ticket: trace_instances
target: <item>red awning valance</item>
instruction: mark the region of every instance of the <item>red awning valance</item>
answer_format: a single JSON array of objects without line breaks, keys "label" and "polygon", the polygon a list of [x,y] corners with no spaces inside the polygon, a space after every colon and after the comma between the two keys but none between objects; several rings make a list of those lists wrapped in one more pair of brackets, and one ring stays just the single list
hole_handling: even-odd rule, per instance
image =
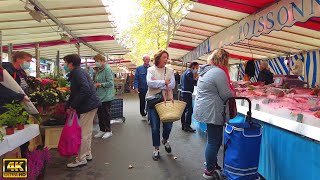
[{"label": "red awning valance", "polygon": [[[112,36],[108,36],[109,35],[105,36],[94,36],[80,37],[78,38],[86,42],[94,42],[103,41],[114,40],[114,37]],[[59,40],[44,42],[39,42],[39,47],[45,47],[62,45],[73,44],[77,43],[77,41],[71,38],[70,43],[63,41]],[[13,50],[14,50],[28,49],[35,48],[37,42],[33,43],[31,43],[19,45],[15,45],[13,46]],[[3,46],[3,50],[6,51],[8,51],[8,46]]]}]

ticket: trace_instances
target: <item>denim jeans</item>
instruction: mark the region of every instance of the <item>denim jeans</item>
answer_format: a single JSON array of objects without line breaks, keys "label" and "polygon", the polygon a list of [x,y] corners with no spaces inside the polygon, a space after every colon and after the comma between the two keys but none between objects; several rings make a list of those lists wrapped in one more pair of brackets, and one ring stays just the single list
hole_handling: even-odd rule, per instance
[{"label": "denim jeans", "polygon": [[220,147],[222,143],[223,131],[223,127],[224,126],[220,125],[207,124],[207,143],[205,152],[206,164],[206,169],[209,171],[215,170],[215,166],[217,162],[217,155]]},{"label": "denim jeans", "polygon": [[[148,116],[150,121],[152,133],[152,138],[154,148],[155,147],[159,147],[160,145],[160,120],[155,108],[148,108]],[[172,122],[166,122],[168,123],[163,123],[163,130],[162,135],[163,139],[168,140],[169,138],[170,133],[172,128]]]},{"label": "denim jeans", "polygon": [[192,100],[192,95],[190,94],[186,94],[188,95],[181,96],[182,100],[187,103],[186,106],[186,107],[182,115],[181,120],[182,127],[190,127],[191,125],[193,111]]}]

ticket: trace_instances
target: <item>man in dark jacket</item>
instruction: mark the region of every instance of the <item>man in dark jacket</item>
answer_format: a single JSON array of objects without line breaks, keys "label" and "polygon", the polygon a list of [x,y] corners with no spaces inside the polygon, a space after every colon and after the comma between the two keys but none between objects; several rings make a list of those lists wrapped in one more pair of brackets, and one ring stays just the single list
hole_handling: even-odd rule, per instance
[{"label": "man in dark jacket", "polygon": [[146,102],[145,97],[148,90],[148,88],[146,79],[147,73],[147,69],[151,66],[149,65],[150,59],[149,55],[144,55],[143,58],[144,63],[142,66],[138,66],[136,69],[134,80],[134,89],[136,93],[139,93],[140,105],[140,113],[143,118],[143,120],[146,120],[146,112],[145,108]]},{"label": "man in dark jacket", "polygon": [[74,162],[68,164],[67,167],[72,168],[88,164],[87,163],[87,160],[92,160],[91,147],[92,132],[93,124],[93,120],[98,108],[101,104],[96,92],[95,86],[88,73],[85,72],[80,66],[81,62],[81,58],[76,54],[72,54],[64,57],[65,64],[64,68],[66,72],[70,71],[69,75],[69,79],[71,86],[71,92],[69,100],[66,106],[68,113],[75,112],[80,116],[79,122],[82,130],[81,145],[78,157],[76,158]]},{"label": "man in dark jacket", "polygon": [[260,65],[260,71],[258,77],[258,82],[263,82],[266,84],[264,85],[272,84],[274,82],[273,79],[273,73],[269,70],[268,69],[268,63],[266,62],[261,62]]},{"label": "man in dark jacket", "polygon": [[[2,67],[7,70],[7,71],[14,79],[27,95],[28,92],[27,75],[25,71],[23,70],[26,70],[30,68],[30,63],[32,60],[32,55],[26,52],[22,51],[17,51],[13,53],[12,57],[13,63],[8,62],[4,62],[2,63]],[[24,159],[26,156],[26,154],[28,150],[29,142],[26,142],[26,143],[20,146],[21,151],[21,155]],[[18,100],[23,96],[19,95],[19,97],[15,97],[17,101]],[[24,97],[25,100],[28,100],[28,96]],[[9,92],[7,88],[5,91]],[[16,96],[13,93],[12,96]]]},{"label": "man in dark jacket", "polygon": [[187,104],[182,116],[181,120],[182,126],[182,130],[186,131],[187,132],[195,132],[195,130],[191,128],[191,123],[193,111],[192,102],[192,96],[194,89],[194,87],[195,83],[194,78],[199,68],[199,64],[196,62],[192,62],[189,66],[189,68],[183,73],[181,83],[181,91],[182,89],[181,96],[182,100],[186,102]]},{"label": "man in dark jacket", "polygon": [[16,51],[18,52],[14,52],[13,55],[12,60],[13,58],[13,63],[7,62],[3,62],[2,64],[3,68],[7,70],[8,72],[20,86],[24,91],[27,95],[28,91],[28,85],[26,81],[27,79],[27,75],[25,71],[26,70],[30,68],[30,63],[32,60],[32,55],[26,52],[20,51]]}]

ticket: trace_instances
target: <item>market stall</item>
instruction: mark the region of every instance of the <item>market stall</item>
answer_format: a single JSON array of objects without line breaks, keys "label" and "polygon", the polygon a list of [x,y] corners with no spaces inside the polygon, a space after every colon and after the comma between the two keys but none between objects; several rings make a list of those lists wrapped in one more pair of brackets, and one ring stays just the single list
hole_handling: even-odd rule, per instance
[{"label": "market stall", "polygon": [[[178,28],[169,46],[169,51],[175,59],[182,59],[186,62],[195,61],[205,63],[208,56],[212,51],[218,48],[223,48],[231,54],[231,64],[239,64],[241,79],[243,79],[245,66],[243,61],[254,61],[255,74],[251,81],[256,82],[260,71],[259,67],[262,61],[267,61],[271,72],[283,79],[274,79],[276,84],[268,86],[254,84],[237,88],[238,96],[250,97],[254,105],[253,117],[264,126],[261,148],[259,173],[267,179],[319,179],[320,166],[317,162],[317,156],[320,152],[319,133],[320,128],[318,88],[316,87],[320,77],[319,65],[320,57],[320,39],[319,35],[320,23],[320,1],[306,0],[294,0],[288,1],[284,0],[275,2],[271,0],[253,1],[224,1],[220,0],[214,1],[198,0]],[[238,103],[239,118],[246,114],[246,104]],[[192,122],[202,132],[206,131],[205,123]],[[300,71],[296,70],[300,65]]]}]

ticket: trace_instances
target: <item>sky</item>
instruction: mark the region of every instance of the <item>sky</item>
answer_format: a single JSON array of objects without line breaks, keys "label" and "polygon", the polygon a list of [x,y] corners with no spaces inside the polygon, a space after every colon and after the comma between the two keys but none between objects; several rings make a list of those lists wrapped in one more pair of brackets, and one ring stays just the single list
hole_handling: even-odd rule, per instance
[{"label": "sky", "polygon": [[118,31],[121,32],[125,29],[129,28],[131,25],[130,21],[131,17],[136,15],[138,13],[139,7],[137,0],[102,0],[103,3],[109,5],[109,9],[111,13],[115,24],[116,24],[117,28]]}]

